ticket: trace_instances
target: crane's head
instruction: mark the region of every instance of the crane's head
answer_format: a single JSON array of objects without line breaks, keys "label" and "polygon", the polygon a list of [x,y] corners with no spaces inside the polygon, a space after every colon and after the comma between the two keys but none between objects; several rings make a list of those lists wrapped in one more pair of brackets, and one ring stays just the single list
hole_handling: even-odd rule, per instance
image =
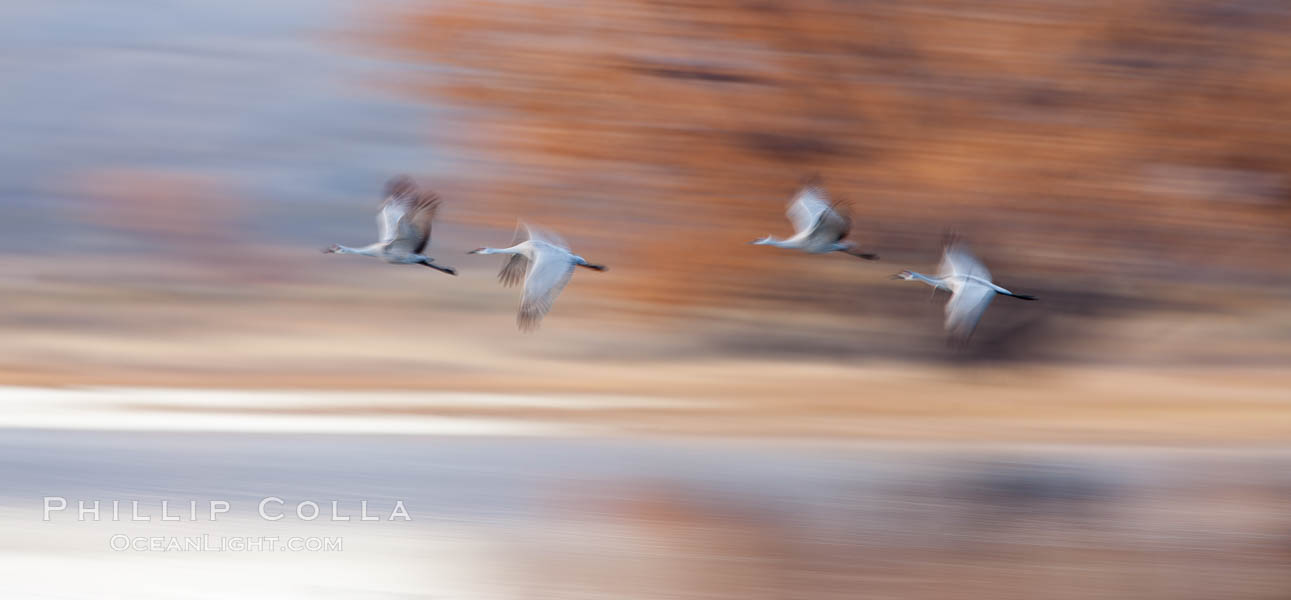
[{"label": "crane's head", "polygon": [[344,253],[343,249],[339,244],[333,244],[328,247],[322,250],[322,252],[327,254],[334,253]]},{"label": "crane's head", "polygon": [[911,280],[915,278],[912,272],[908,270],[904,270],[900,272],[889,277],[892,279]]},{"label": "crane's head", "polygon": [[765,236],[765,237],[749,242],[749,244],[756,245],[768,245],[772,244],[776,240],[770,235]]},{"label": "crane's head", "polygon": [[482,248],[477,248],[468,252],[468,254],[490,254],[494,253],[494,249],[485,247],[480,247]]}]

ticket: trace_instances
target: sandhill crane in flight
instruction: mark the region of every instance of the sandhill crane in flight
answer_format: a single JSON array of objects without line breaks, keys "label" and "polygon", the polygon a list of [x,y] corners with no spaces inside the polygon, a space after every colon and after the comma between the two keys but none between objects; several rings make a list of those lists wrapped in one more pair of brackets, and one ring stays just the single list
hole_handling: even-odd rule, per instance
[{"label": "sandhill crane in flight", "polygon": [[469,254],[507,254],[512,255],[499,272],[499,281],[508,288],[524,280],[521,303],[517,318],[517,325],[523,331],[531,331],[537,328],[545,314],[551,309],[553,302],[569,281],[576,267],[582,267],[598,271],[607,271],[607,267],[591,263],[570,251],[564,240],[555,234],[519,223],[511,246],[506,248],[480,248],[470,251]]},{"label": "sandhill crane in flight", "polygon": [[878,259],[877,255],[858,251],[854,243],[845,239],[850,231],[852,222],[846,208],[830,202],[824,188],[814,180],[805,185],[790,202],[786,213],[796,233],[788,239],[776,239],[769,235],[749,243],[756,245],[766,245],[801,250],[811,253],[841,252],[869,260]]},{"label": "sandhill crane in flight", "polygon": [[938,289],[948,290],[952,295],[945,308],[945,327],[953,341],[964,342],[969,338],[987,307],[996,295],[1000,294],[1024,300],[1036,300],[1033,296],[1015,293],[993,283],[989,272],[962,242],[952,239],[947,241],[937,276],[933,277],[907,270],[891,276],[895,279],[914,280],[921,281]]},{"label": "sandhill crane in flight", "polygon": [[434,192],[419,189],[411,179],[405,176],[397,176],[386,184],[386,196],[381,204],[377,218],[379,241],[364,247],[355,248],[334,244],[324,250],[325,253],[354,254],[377,257],[394,264],[420,264],[451,275],[457,275],[453,268],[434,264],[433,259],[423,254],[430,237],[431,225],[440,202],[439,198]]}]

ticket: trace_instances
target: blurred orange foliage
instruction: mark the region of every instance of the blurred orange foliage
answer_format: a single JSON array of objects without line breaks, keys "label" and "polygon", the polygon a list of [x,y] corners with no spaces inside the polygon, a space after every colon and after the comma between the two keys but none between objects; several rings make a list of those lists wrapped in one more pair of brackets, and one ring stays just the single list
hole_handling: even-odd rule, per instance
[{"label": "blurred orange foliage", "polygon": [[916,3],[858,3],[829,0],[720,2],[652,0],[545,2],[432,1],[390,16],[387,28],[365,39],[437,67],[409,87],[429,104],[457,107],[458,122],[437,128],[432,141],[479,168],[469,175],[471,219],[504,226],[517,214],[568,229],[574,241],[610,249],[617,262],[650,267],[615,286],[638,296],[668,302],[717,299],[785,278],[798,258],[739,244],[769,232],[784,233],[783,207],[802,176],[820,172],[835,195],[855,201],[856,236],[886,258],[933,262],[942,229],[954,225],[1000,246],[1010,268],[1126,276],[1173,276],[1200,263],[1224,269],[1286,269],[1275,250],[1286,242],[1291,175],[1291,106],[1283,100],[1291,91],[1290,14],[1273,3],[1192,1],[1002,2],[984,6],[948,0]]}]

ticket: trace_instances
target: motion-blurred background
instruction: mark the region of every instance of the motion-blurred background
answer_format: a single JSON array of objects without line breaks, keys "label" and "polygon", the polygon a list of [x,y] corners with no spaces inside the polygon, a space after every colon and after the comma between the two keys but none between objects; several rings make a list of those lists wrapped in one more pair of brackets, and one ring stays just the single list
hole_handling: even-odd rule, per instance
[{"label": "motion-blurred background", "polygon": [[[1291,270],[1286,259],[1291,221],[1291,7],[1267,0],[918,2],[784,1],[153,1],[9,0],[0,5],[0,297],[0,389],[9,448],[0,470],[18,482],[7,524],[24,526],[32,503],[74,480],[89,494],[108,484],[85,474],[69,448],[117,448],[119,461],[172,453],[129,473],[115,495],[221,494],[237,487],[189,473],[167,488],[156,479],[187,464],[228,465],[218,449],[234,443],[249,465],[270,454],[288,471],[317,463],[296,438],[247,438],[244,430],[374,434],[337,440],[353,459],[429,452],[471,474],[451,502],[426,496],[427,517],[482,496],[536,495],[555,508],[520,518],[550,552],[509,547],[479,563],[518,565],[520,586],[496,585],[496,597],[606,597],[587,571],[622,582],[607,588],[632,597],[893,597],[1284,597],[1291,536],[1284,449],[1291,432]],[[515,331],[516,291],[496,285],[501,258],[465,255],[471,247],[506,245],[518,217],[556,230],[609,273],[578,273],[536,335]],[[1040,303],[995,302],[966,350],[943,343],[941,297],[886,276],[905,268],[935,271],[943,232],[963,233],[1003,286],[1039,296]],[[317,252],[330,243],[368,244],[383,182],[405,172],[445,197],[428,253],[461,276]],[[882,256],[878,263],[747,246],[756,237],[788,234],[784,204],[811,174],[852,207],[857,242]],[[480,433],[591,434],[590,442],[398,442],[380,434],[440,431],[429,421]],[[398,496],[406,470],[358,478],[339,466],[291,489]],[[173,440],[62,432],[45,441],[32,428],[205,431],[201,453]],[[553,543],[591,514],[606,528],[591,542]],[[512,500],[460,521],[475,524],[524,513]],[[237,486],[275,494],[272,468]],[[408,592],[438,597],[435,582],[418,581]],[[622,559],[592,565],[610,547]],[[550,457],[534,475],[527,456]],[[637,554],[667,561],[645,569]]]}]

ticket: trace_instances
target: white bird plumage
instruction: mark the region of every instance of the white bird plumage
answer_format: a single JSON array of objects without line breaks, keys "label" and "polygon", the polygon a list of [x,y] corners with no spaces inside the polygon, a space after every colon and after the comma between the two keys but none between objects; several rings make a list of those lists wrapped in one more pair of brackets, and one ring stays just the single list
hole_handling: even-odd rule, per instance
[{"label": "white bird plumage", "polygon": [[376,218],[380,240],[367,246],[356,248],[335,244],[325,249],[324,253],[353,254],[378,257],[395,264],[420,264],[451,275],[457,275],[453,268],[434,264],[433,259],[422,254],[429,242],[432,222],[440,202],[439,196],[429,190],[420,190],[412,180],[404,176],[394,178],[387,183],[385,195]]},{"label": "white bird plumage", "polygon": [[570,251],[567,243],[554,233],[519,223],[511,246],[506,248],[480,248],[473,250],[469,254],[511,254],[499,273],[499,281],[505,286],[512,286],[523,280],[523,289],[520,308],[517,317],[517,326],[524,331],[536,329],[560,293],[570,280],[576,266],[604,272],[608,267],[591,263]]},{"label": "white bird plumage", "polygon": [[965,341],[971,336],[984,312],[997,293],[1025,300],[1036,300],[1033,296],[1015,293],[993,283],[990,273],[981,261],[974,256],[965,244],[952,239],[945,246],[937,277],[933,277],[907,270],[892,276],[899,279],[921,281],[937,289],[948,290],[952,295],[945,308],[945,328],[953,340]]},{"label": "white bird plumage", "polygon": [[858,257],[872,260],[879,258],[874,254],[858,252],[855,244],[845,239],[850,232],[852,222],[846,208],[832,203],[823,187],[814,182],[804,186],[789,203],[786,214],[795,230],[794,236],[784,239],[778,239],[769,235],[749,243],[756,245],[768,245],[783,248],[802,250],[809,253],[843,252]]}]

